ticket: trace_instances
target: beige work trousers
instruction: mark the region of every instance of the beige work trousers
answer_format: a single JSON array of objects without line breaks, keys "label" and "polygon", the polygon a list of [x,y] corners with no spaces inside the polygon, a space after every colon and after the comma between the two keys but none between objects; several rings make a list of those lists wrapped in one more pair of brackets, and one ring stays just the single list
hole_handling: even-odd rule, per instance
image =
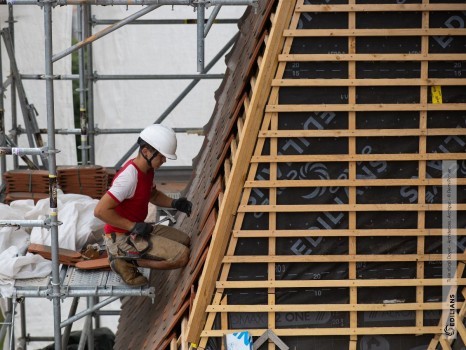
[{"label": "beige work trousers", "polygon": [[161,261],[166,261],[170,263],[175,262],[181,259],[186,259],[189,255],[189,251],[190,239],[188,235],[177,229],[169,226],[161,225],[155,225],[150,237],[147,239],[125,235],[115,235],[115,241],[110,234],[105,235],[105,242],[107,247],[107,251],[110,257],[115,257],[129,259],[151,259]]}]

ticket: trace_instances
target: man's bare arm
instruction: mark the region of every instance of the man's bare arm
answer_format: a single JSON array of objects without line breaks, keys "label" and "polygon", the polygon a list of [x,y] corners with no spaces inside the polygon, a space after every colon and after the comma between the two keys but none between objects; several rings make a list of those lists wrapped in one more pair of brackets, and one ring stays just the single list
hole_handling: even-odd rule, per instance
[{"label": "man's bare arm", "polygon": [[127,219],[120,216],[115,210],[115,209],[118,204],[111,196],[106,193],[100,200],[94,210],[94,216],[98,218],[106,223],[124,230],[130,231],[134,227],[135,223]]},{"label": "man's bare arm", "polygon": [[171,208],[172,206],[173,199],[167,196],[167,195],[160,191],[155,188],[152,191],[150,201],[153,204],[158,206],[163,207]]}]

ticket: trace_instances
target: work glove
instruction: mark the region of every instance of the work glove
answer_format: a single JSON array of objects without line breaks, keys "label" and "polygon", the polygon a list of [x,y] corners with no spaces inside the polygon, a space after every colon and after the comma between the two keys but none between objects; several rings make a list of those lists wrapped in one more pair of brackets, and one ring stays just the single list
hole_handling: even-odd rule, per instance
[{"label": "work glove", "polygon": [[153,231],[153,227],[151,224],[143,222],[137,222],[129,232],[130,234],[133,238],[137,237],[148,238],[152,232]]},{"label": "work glove", "polygon": [[190,216],[192,208],[192,202],[190,201],[185,197],[182,197],[178,199],[174,199],[172,202],[172,208],[174,208],[187,214],[188,218]]}]

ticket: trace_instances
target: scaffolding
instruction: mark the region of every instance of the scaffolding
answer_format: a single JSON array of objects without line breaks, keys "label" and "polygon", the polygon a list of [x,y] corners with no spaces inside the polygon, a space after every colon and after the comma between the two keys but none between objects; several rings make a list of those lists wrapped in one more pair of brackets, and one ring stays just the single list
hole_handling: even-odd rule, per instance
[{"label": "scaffolding", "polygon": [[[95,164],[95,135],[109,133],[138,133],[140,129],[129,128],[121,129],[100,129],[96,127],[93,112],[94,95],[93,84],[99,80],[188,79],[192,80],[173,102],[153,123],[161,123],[202,79],[222,79],[223,74],[209,74],[210,70],[235,42],[237,35],[230,39],[211,61],[205,64],[204,40],[214,23],[234,23],[238,19],[216,20],[220,8],[225,5],[256,6],[258,0],[51,0],[1,0],[0,4],[8,6],[8,27],[1,32],[10,61],[11,75],[5,83],[0,69],[1,92],[3,96],[6,86],[10,86],[12,103],[11,107],[13,135],[8,136],[5,127],[3,98],[0,98],[0,172],[2,176],[6,171],[6,155],[13,155],[13,167],[18,168],[18,156],[32,169],[47,168],[49,176],[50,212],[45,220],[1,220],[0,226],[43,227],[51,231],[52,272],[50,277],[31,280],[16,280],[0,333],[0,340],[7,334],[10,340],[10,349],[14,349],[14,321],[17,301],[27,298],[47,298],[53,302],[54,336],[52,340],[46,337],[28,337],[26,332],[24,303],[20,303],[21,324],[20,349],[26,349],[26,341],[53,340],[57,350],[66,348],[72,324],[79,319],[86,318],[78,349],[83,349],[87,342],[88,349],[94,349],[92,330],[92,317],[101,315],[118,313],[101,311],[101,308],[124,296],[154,297],[154,287],[129,287],[123,284],[117,275],[110,271],[81,271],[72,267],[60,266],[58,254],[59,245],[58,238],[58,191],[55,134],[80,135],[82,165]],[[129,75],[100,75],[93,72],[92,51],[92,42],[128,24],[176,24],[197,23],[197,74]],[[13,7],[19,5],[35,5],[43,8],[44,22],[44,34],[45,74],[20,75],[15,63]],[[79,80],[80,129],[57,129],[55,125],[54,104],[54,84],[56,80]],[[52,18],[53,8],[58,5],[77,5],[79,42],[60,53],[53,54],[52,39]],[[35,121],[34,106],[27,101],[22,84],[23,79],[45,80],[47,129],[40,129]],[[197,12],[197,20],[138,20],[139,18],[163,5],[181,5],[192,6]],[[146,5],[143,9],[121,20],[96,20],[91,16],[92,5]],[[53,63],[74,52],[78,52],[79,74],[63,75],[54,75]],[[61,299],[73,298],[68,320],[61,321]],[[19,127],[17,121],[16,101],[18,97],[25,122],[25,130]],[[18,134],[27,134],[30,148],[18,147]],[[87,297],[87,310],[76,314],[78,303],[80,297]],[[118,169],[136,148],[135,144],[114,166]],[[91,27],[96,24],[110,24],[105,29],[93,34]],[[202,132],[195,128],[175,128],[175,132]],[[215,6],[209,18],[205,18],[205,8]],[[47,135],[46,147],[42,139],[42,133]],[[2,65],[2,55],[0,50],[0,68]],[[142,273],[149,275],[149,270],[145,269]],[[2,181],[1,193],[5,185]]]}]

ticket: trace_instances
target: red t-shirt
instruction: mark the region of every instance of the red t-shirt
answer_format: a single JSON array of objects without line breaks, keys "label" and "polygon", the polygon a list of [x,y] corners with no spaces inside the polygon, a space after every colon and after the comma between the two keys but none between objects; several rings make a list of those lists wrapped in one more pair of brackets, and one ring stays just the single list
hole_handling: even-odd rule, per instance
[{"label": "red t-shirt", "polygon": [[[118,204],[115,210],[120,216],[134,222],[140,222],[145,220],[148,212],[148,205],[153,187],[155,187],[154,178],[154,173],[153,169],[145,173],[134,164],[133,160],[129,160],[116,174],[110,188],[107,192]],[[104,228],[105,233],[117,232],[122,233],[128,232],[126,230],[106,224]]]}]

